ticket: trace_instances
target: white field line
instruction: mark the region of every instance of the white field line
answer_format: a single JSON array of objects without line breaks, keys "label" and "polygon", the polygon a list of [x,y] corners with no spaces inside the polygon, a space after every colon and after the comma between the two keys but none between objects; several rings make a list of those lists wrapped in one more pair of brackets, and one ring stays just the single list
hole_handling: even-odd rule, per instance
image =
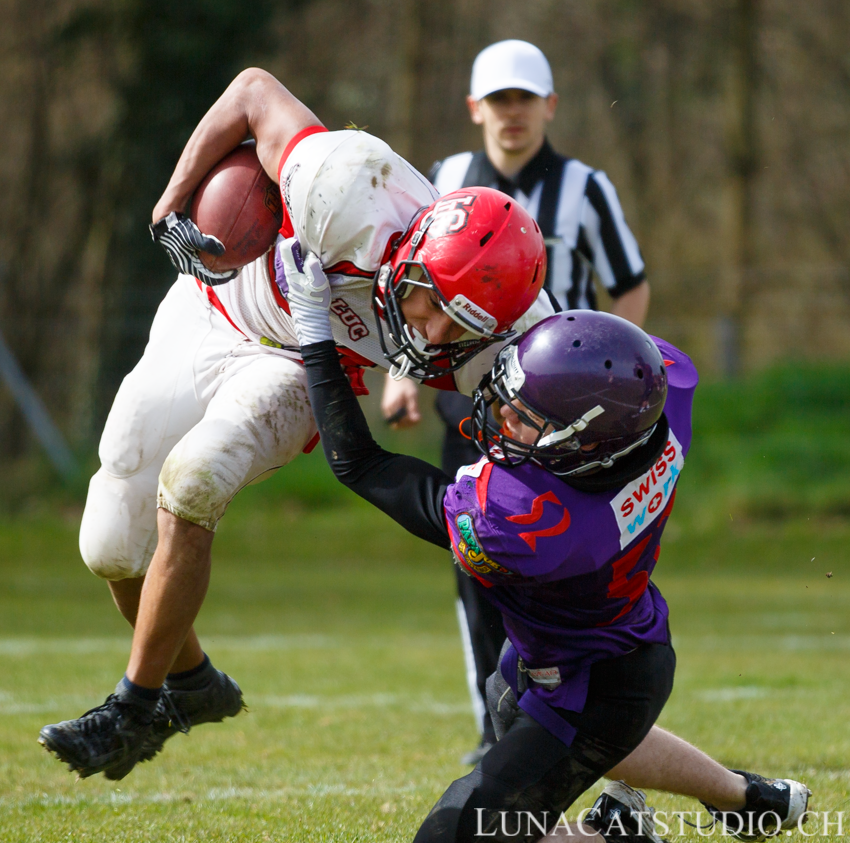
[{"label": "white field line", "polygon": [[285,798],[314,798],[361,797],[376,798],[399,797],[433,789],[433,782],[397,786],[371,782],[366,784],[355,786],[344,784],[311,784],[268,789],[264,788],[242,787],[212,788],[202,793],[181,791],[146,793],[116,791],[95,795],[52,795],[44,792],[16,798],[0,795],[0,805],[9,807],[103,805],[152,804],[192,802],[263,801],[278,801]]},{"label": "white field line", "polygon": [[[84,655],[111,652],[129,652],[130,637],[115,637],[95,638],[66,638],[12,637],[0,638],[0,656],[29,657],[34,655],[63,654]],[[343,639],[331,636],[319,635],[296,634],[292,635],[229,636],[210,636],[204,639],[210,648],[244,651],[270,651],[328,649],[345,645]]]},{"label": "white field line", "polygon": [[[366,708],[383,709],[402,709],[406,712],[443,716],[468,715],[470,708],[469,701],[439,700],[428,697],[410,695],[377,693],[372,695],[310,695],[300,694],[283,696],[257,694],[246,697],[250,709],[297,709],[321,712],[347,711]],[[80,695],[69,695],[33,700],[17,699],[11,692],[0,690],[0,714],[4,716],[61,713],[68,714],[95,705],[96,701],[83,699]]]},{"label": "white field line", "polygon": [[[353,647],[370,647],[386,648],[391,641],[387,636],[366,635],[352,639],[341,636],[317,634],[270,634],[266,635],[242,636],[211,635],[203,637],[205,648],[214,652],[228,650],[243,652],[307,651],[317,649],[349,649]],[[27,657],[38,655],[82,655],[102,653],[124,652],[129,653],[131,638],[127,636],[71,638],[11,637],[0,638],[0,656]],[[412,641],[421,648],[452,646],[455,642],[454,636],[423,633],[402,636],[406,647]]]},{"label": "white field line", "polygon": [[[693,696],[704,702],[728,702],[763,698],[770,694],[775,696],[779,691],[757,686],[740,686],[738,687],[728,687],[702,690],[693,692]],[[806,693],[810,693],[809,688]]]},{"label": "white field line", "polygon": [[[674,646],[703,650],[732,650],[760,649],[768,651],[837,651],[850,650],[850,635],[824,633],[820,634],[752,635],[680,635],[673,633]],[[365,637],[352,640],[337,636],[313,634],[278,634],[253,636],[206,636],[203,641],[210,651],[271,652],[300,650],[387,647],[391,640],[385,637]],[[0,638],[0,656],[24,658],[41,655],[88,655],[104,653],[128,653],[131,639],[117,636],[97,638],[64,638],[10,637]],[[421,635],[413,636],[425,650],[430,646],[451,646],[454,642],[450,636]]]},{"label": "white field line", "polygon": [[841,651],[850,649],[850,634],[834,634],[827,632],[819,634],[793,634],[777,635],[768,633],[753,635],[704,635],[676,634],[674,629],[672,640],[674,646],[703,651],[721,650],[742,651],[758,649],[768,652],[780,650],[794,652],[831,651]]},{"label": "white field line", "polygon": [[413,713],[426,713],[442,715],[469,714],[471,704],[467,701],[451,703],[430,698],[399,694],[389,694],[379,693],[371,695],[344,695],[338,696],[297,694],[284,696],[270,695],[252,695],[249,700],[249,707],[262,707],[280,709],[292,708],[313,709],[324,711],[349,710],[368,707],[381,708],[390,708],[399,707]]}]

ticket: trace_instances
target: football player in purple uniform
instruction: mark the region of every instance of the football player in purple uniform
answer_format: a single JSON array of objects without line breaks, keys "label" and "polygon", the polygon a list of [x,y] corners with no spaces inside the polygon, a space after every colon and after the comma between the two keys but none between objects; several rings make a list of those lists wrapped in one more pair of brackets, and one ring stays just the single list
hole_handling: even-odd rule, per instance
[{"label": "football player in purple uniform", "polygon": [[804,816],[809,790],[798,782],[724,769],[697,750],[654,725],[672,689],[675,665],[666,602],[651,579],[691,438],[691,406],[698,375],[688,356],[619,317],[587,311],[570,311],[547,317],[503,349],[476,393],[470,433],[484,456],[477,464],[461,468],[454,480],[429,463],[384,451],[374,440],[338,360],[328,322],[329,291],[318,261],[292,241],[285,243],[290,299],[306,367],[311,402],[327,458],[337,478],[414,534],[448,550],[503,616],[508,637],[498,670],[488,684],[488,703],[500,740],[470,774],[452,783],[421,826],[415,841],[536,840],[547,834],[553,839],[659,841],[641,794],[619,780],[608,785],[583,824],[571,827],[559,818],[576,799],[602,776],[700,798],[728,832],[753,841],[793,825]]}]

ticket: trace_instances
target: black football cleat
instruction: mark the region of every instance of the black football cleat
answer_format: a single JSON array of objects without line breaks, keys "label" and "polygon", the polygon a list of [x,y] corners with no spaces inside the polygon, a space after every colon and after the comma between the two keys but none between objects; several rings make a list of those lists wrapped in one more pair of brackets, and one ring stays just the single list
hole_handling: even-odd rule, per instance
[{"label": "black football cleat", "polygon": [[152,716],[142,708],[122,700],[113,694],[101,705],[88,711],[79,718],[43,727],[40,732],[39,743],[65,763],[82,778],[102,772],[107,779],[119,780],[125,777],[141,759],[142,747],[151,730]]},{"label": "black football cleat", "polygon": [[152,726],[144,739],[140,760],[145,761],[153,759],[162,749],[166,740],[179,732],[186,733],[193,727],[205,723],[219,722],[228,717],[234,717],[245,707],[241,690],[235,681],[223,672],[216,670],[212,680],[200,689],[182,690],[170,688],[166,681],[160,700],[154,713]]},{"label": "black football cleat", "polygon": [[721,811],[710,805],[703,803],[716,822],[721,824],[725,834],[750,843],[757,843],[791,829],[806,821],[806,812],[811,791],[802,783],[789,779],[769,779],[756,774],[738,770],[731,770],[747,779],[746,805],[737,811]]}]

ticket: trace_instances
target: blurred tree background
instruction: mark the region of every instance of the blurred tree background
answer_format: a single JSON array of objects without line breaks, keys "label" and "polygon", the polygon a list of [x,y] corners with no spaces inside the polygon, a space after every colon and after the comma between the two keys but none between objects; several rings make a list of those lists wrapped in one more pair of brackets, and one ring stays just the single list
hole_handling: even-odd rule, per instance
[{"label": "blurred tree background", "polygon": [[[132,0],[0,0],[0,186],[6,199],[0,213],[0,331],[70,443],[80,453],[91,453],[117,385],[142,352],[153,311],[174,277],[169,263],[147,234],[150,211],[195,123],[238,71],[255,63],[273,72],[332,129],[352,122],[385,139],[422,171],[448,153],[480,146],[480,133],[468,120],[464,103],[472,59],[487,44],[510,36],[531,40],[548,54],[561,100],[550,137],[556,148],[609,173],[646,258],[653,294],[648,328],[688,350],[705,374],[719,376],[752,371],[793,356],[832,361],[850,358],[850,51],[850,6],[843,0],[543,0],[431,0],[253,0],[185,0],[173,3]],[[31,435],[8,390],[0,383],[0,466],[14,466],[34,451]]]}]

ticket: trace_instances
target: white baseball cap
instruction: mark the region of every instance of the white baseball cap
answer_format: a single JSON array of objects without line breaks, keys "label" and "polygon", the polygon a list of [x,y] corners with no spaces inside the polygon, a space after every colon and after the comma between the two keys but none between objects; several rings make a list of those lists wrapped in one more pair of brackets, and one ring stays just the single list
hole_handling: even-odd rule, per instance
[{"label": "white baseball cap", "polygon": [[539,48],[527,42],[519,40],[505,40],[491,45],[479,53],[473,64],[470,89],[471,97],[477,101],[497,91],[508,89],[516,89],[525,90],[545,98],[554,92],[551,70],[547,59]]}]

